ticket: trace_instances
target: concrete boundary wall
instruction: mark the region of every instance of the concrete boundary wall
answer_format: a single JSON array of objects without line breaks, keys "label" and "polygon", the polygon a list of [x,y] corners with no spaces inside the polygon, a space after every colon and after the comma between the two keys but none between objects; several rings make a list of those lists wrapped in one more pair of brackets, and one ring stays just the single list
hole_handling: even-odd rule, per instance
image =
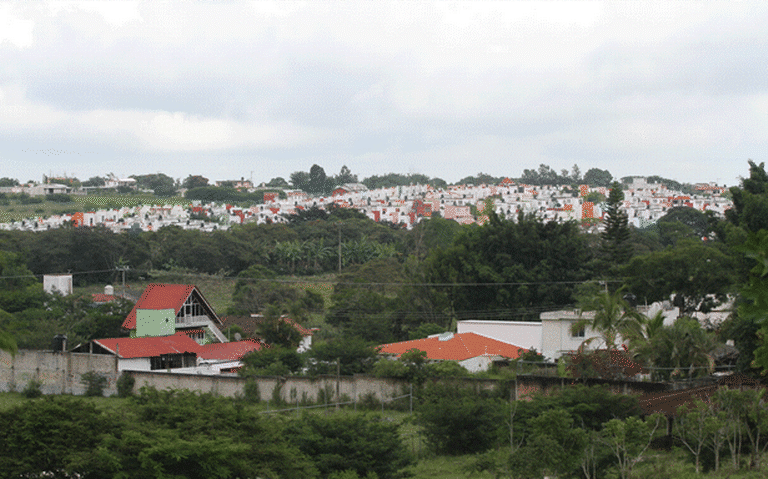
[{"label": "concrete boundary wall", "polygon": [[[110,355],[98,355],[83,353],[20,350],[15,357],[0,351],[0,392],[21,391],[32,380],[39,381],[44,394],[68,394],[83,395],[86,389],[80,380],[82,374],[92,371],[105,376],[108,381],[104,394],[108,396],[116,394],[116,382],[119,375],[116,358]],[[308,403],[343,401],[388,400],[409,393],[408,381],[390,378],[380,378],[366,375],[338,376],[329,375],[313,377],[277,377],[267,376],[254,378],[261,401],[271,401],[279,397],[282,402],[292,404],[297,402]],[[136,379],[135,392],[144,385],[160,389],[183,389],[229,397],[243,396],[247,379],[232,375],[200,375],[162,371],[125,371]],[[679,386],[661,383],[591,379],[581,380],[566,378],[521,375],[509,383],[510,399],[525,399],[536,393],[549,394],[562,388],[580,384],[590,385],[605,384],[614,393],[644,395],[678,388]],[[486,379],[464,378],[432,379],[430,381],[450,382],[459,386],[469,386],[479,390],[489,390],[497,386],[501,381]]]},{"label": "concrete boundary wall", "polygon": [[86,387],[81,381],[81,374],[92,371],[102,375],[107,378],[107,386],[104,391],[105,395],[116,394],[116,382],[118,375],[116,358],[104,355],[95,355],[84,353],[55,353],[51,351],[25,350],[19,350],[15,356],[0,351],[0,392],[22,391],[30,381],[36,381],[41,384],[40,388],[44,394],[84,394]]},{"label": "concrete boundary wall", "polygon": [[[282,402],[293,404],[298,401],[304,403],[310,402],[315,403],[327,400],[331,402],[339,400],[362,401],[367,398],[378,401],[391,399],[408,392],[409,384],[403,380],[373,377],[365,375],[349,376],[285,377],[264,376],[251,379],[258,386],[259,400],[266,402],[279,398]],[[161,372],[129,371],[135,379],[136,390],[144,386],[153,387],[157,389],[186,389],[203,393],[213,393],[221,396],[232,397],[243,395],[247,379],[235,376],[198,375]]]}]

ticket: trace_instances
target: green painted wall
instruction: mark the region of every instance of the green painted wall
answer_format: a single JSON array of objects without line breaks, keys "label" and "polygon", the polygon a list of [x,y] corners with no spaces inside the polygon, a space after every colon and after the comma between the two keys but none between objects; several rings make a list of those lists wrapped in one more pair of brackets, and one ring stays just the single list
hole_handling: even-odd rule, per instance
[{"label": "green painted wall", "polygon": [[166,336],[175,334],[175,312],[173,309],[153,310],[136,309],[136,337],[159,336]]}]

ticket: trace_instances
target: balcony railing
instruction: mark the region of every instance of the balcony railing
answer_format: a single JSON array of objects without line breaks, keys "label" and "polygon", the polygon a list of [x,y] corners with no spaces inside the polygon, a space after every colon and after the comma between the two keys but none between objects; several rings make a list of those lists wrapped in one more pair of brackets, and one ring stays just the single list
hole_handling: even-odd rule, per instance
[{"label": "balcony railing", "polygon": [[176,317],[176,325],[195,326],[203,326],[211,323],[211,319],[205,315],[199,315],[195,316]]}]

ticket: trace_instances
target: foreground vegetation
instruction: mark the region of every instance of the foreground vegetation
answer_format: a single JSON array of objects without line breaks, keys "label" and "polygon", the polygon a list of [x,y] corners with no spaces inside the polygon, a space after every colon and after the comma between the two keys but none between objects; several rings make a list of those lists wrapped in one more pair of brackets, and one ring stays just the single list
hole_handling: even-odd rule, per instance
[{"label": "foreground vegetation", "polygon": [[636,397],[611,394],[601,387],[571,387],[549,396],[534,396],[531,401],[509,402],[504,385],[495,390],[480,392],[456,387],[449,383],[431,383],[417,389],[414,416],[387,408],[383,417],[374,401],[358,405],[357,411],[342,408],[266,414],[267,408],[246,396],[230,399],[181,391],[158,391],[146,388],[124,398],[53,396],[28,399],[17,393],[0,393],[0,439],[4,445],[0,455],[0,477],[97,477],[178,477],[233,478],[238,477],[378,479],[408,477],[557,478],[763,477],[768,417],[760,391],[721,390],[709,405],[698,402],[692,409],[681,409],[671,424],[672,436],[666,436],[667,420],[657,416],[643,417]]}]

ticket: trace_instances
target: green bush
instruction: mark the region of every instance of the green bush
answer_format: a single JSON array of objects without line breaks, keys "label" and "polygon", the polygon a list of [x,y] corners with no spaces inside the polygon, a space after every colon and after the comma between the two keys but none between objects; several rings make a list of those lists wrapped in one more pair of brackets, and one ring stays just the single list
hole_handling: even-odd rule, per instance
[{"label": "green bush", "polygon": [[85,395],[91,397],[103,396],[103,391],[107,384],[107,377],[92,371],[90,371],[81,375],[81,383],[86,385],[86,390]]},{"label": "green bush", "polygon": [[260,402],[260,392],[258,383],[254,378],[250,378],[246,380],[244,387],[244,397],[245,401],[252,403],[256,403]]},{"label": "green bush", "polygon": [[24,205],[44,203],[42,198],[30,196],[29,194],[23,193],[19,193],[21,194],[15,195],[15,199],[20,203]]},{"label": "green bush", "polygon": [[456,455],[479,453],[501,444],[508,438],[509,403],[501,399],[488,397],[472,389],[462,388],[455,384],[443,383],[437,383],[426,386],[421,403],[416,411],[415,423],[422,427],[428,444],[433,451],[439,454]]},{"label": "green bush", "polygon": [[65,194],[49,194],[45,197],[47,201],[48,201],[60,203],[68,203],[72,201],[70,196]]},{"label": "green bush", "polygon": [[42,396],[41,385],[40,381],[34,380],[30,380],[27,385],[22,392],[23,396],[30,399],[35,398]]},{"label": "green bush", "polygon": [[321,477],[333,477],[351,479],[355,477],[368,478],[378,477],[384,479],[402,477],[399,471],[410,463],[411,459],[402,441],[398,425],[385,421],[378,415],[367,413],[344,413],[325,416],[306,414],[299,420],[292,420],[285,429],[285,436],[307,456],[312,457]]},{"label": "green bush", "polygon": [[117,381],[116,388],[117,386],[117,393],[119,397],[124,398],[129,397],[133,395],[133,391],[135,384],[135,378],[129,374],[125,372],[123,372]]}]

